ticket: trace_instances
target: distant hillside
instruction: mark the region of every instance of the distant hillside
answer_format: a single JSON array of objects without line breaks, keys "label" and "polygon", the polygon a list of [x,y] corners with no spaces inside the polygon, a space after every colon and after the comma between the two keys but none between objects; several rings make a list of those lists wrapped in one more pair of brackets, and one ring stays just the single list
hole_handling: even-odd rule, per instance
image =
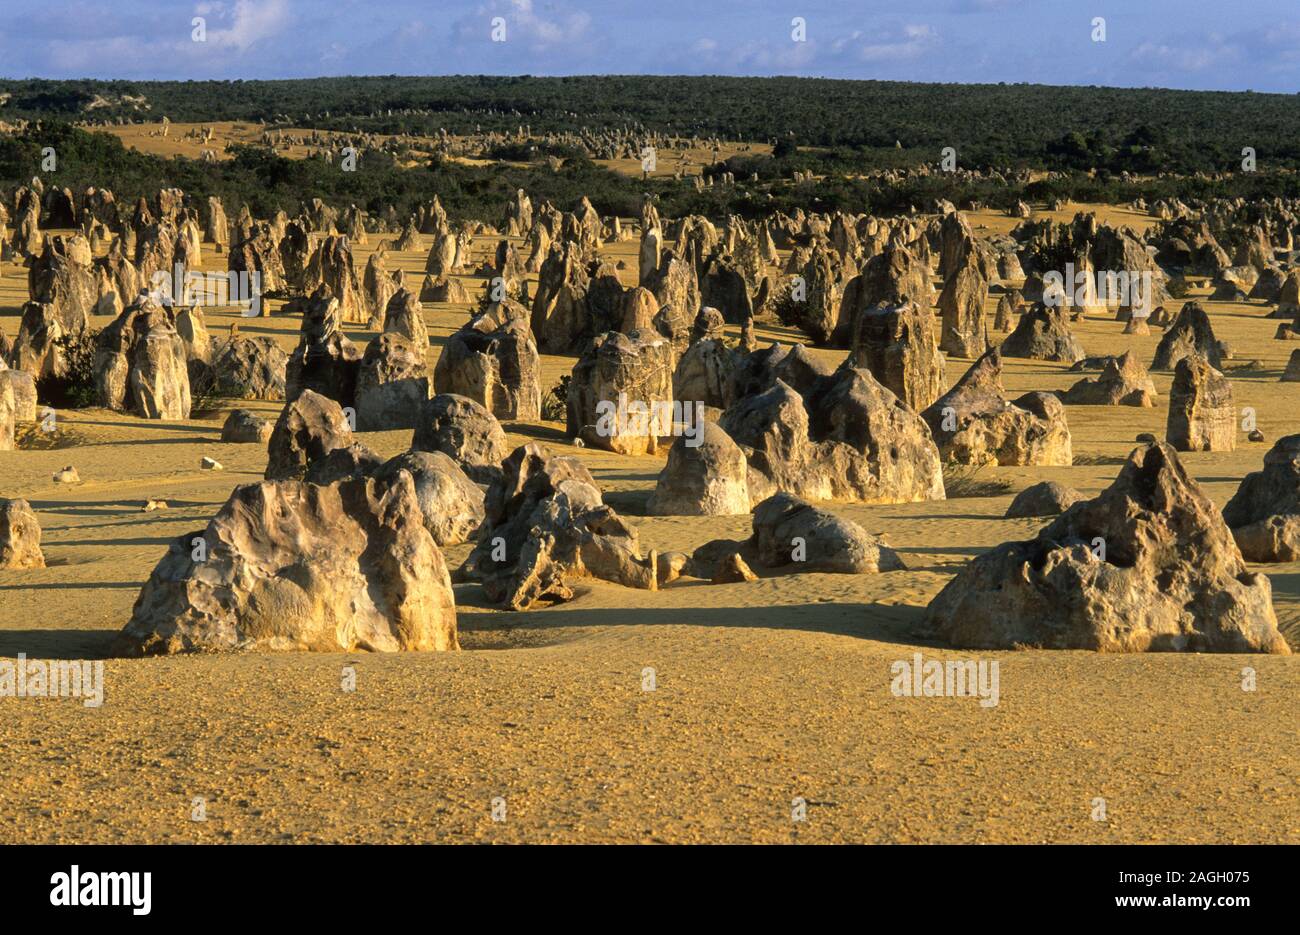
[{"label": "distant hillside", "polygon": [[962,166],[1012,165],[1062,169],[1102,169],[1143,173],[1236,171],[1243,147],[1254,147],[1261,168],[1300,167],[1300,97],[1292,95],[1029,85],[954,85],[786,78],[610,76],[558,78],[508,77],[399,77],[395,76],[266,81],[137,82],[0,80],[0,120],[34,118],[202,121],[243,120],[386,132],[514,130],[524,123],[535,133],[641,125],[655,131],[760,141],[792,140],[801,146],[836,147],[838,155],[866,168],[899,163],[898,142],[910,161],[936,161],[941,147],[954,146]]}]

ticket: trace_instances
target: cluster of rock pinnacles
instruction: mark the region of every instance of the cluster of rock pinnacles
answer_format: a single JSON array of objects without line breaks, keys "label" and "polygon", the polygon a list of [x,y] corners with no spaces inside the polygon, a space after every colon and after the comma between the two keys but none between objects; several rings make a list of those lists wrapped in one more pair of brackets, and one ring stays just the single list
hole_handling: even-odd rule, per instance
[{"label": "cluster of rock pinnacles", "polygon": [[[1018,495],[1007,515],[1052,518],[1033,539],[999,545],[968,563],[930,603],[917,634],[961,647],[1284,652],[1266,578],[1244,565],[1300,557],[1300,435],[1281,439],[1221,513],[1182,466],[1176,452],[1232,450],[1237,434],[1231,384],[1220,369],[1230,354],[1195,301],[1176,314],[1085,296],[1082,305],[1062,304],[1043,276],[1060,265],[1150,273],[1155,303],[1168,302],[1167,271],[1208,275],[1219,293],[1276,302],[1280,341],[1300,338],[1300,275],[1279,265],[1297,221],[1283,205],[1153,206],[1164,222],[1143,236],[1081,214],[1068,224],[1024,218],[1009,235],[979,238],[950,204],[932,218],[777,213],[762,222],[662,219],[649,201],[642,212],[636,286],[625,286],[601,245],[634,236],[634,226],[601,217],[585,197],[570,213],[517,192],[500,226],[451,221],[436,200],[407,220],[371,218],[315,200],[295,216],[228,218],[221,202],[167,189],[127,210],[105,190],[43,192],[36,182],[0,210],[0,243],[29,264],[29,295],[16,338],[0,337],[0,449],[14,448],[16,427],[37,418],[39,382],[67,371],[64,336],[88,333],[93,315],[113,318],[94,343],[97,404],[150,419],[186,420],[200,392],[284,403],[274,423],[241,408],[226,419],[222,440],[266,446],[265,479],[237,487],[207,526],[178,536],[146,582],[114,649],[126,655],[222,650],[449,650],[458,648],[454,583],[476,582],[491,603],[517,611],[571,599],[584,576],[653,591],[684,575],[724,584],[793,571],[883,575],[905,566],[884,540],[818,503],[902,503],[945,498],[944,465],[1072,465],[1068,406],[1156,406],[1149,369],[1132,354],[1090,359],[1069,326],[1079,314],[1114,313],[1128,334],[1165,327],[1150,369],[1174,372],[1165,444],[1151,439],[1133,451],[1110,486],[1092,499],[1049,483]],[[503,425],[543,419],[542,353],[578,356],[560,403],[570,439],[622,455],[667,454],[645,511],[652,515],[753,515],[750,539],[711,541],[689,553],[645,550],[582,461],[534,441],[512,448]],[[224,254],[232,277],[255,275],[261,294],[301,320],[299,344],[290,355],[265,336],[210,336],[200,303],[157,289],[158,273],[201,263],[204,248]],[[39,524],[25,500],[0,500],[0,568],[42,567]],[[1001,377],[1005,358],[1051,361],[1093,372],[1063,392],[1006,396]],[[431,366],[423,301],[476,303],[456,274],[485,277],[488,290]],[[846,352],[837,367],[802,343],[758,346],[753,327],[761,315],[802,331],[811,346]],[[651,427],[601,426],[601,409],[622,398],[643,401],[655,414]],[[387,250],[429,250],[420,287],[388,269]],[[390,459],[374,454],[359,433],[411,430],[409,449]],[[358,276],[351,249],[371,231],[391,231]],[[944,355],[971,361],[963,377],[947,388]],[[473,543],[461,567],[449,569],[443,548]],[[376,332],[363,348],[346,336],[347,326]],[[1000,295],[991,324],[982,310],[991,293]],[[488,259],[474,266],[473,248],[486,240]],[[1299,357],[1282,379],[1300,379]]]}]

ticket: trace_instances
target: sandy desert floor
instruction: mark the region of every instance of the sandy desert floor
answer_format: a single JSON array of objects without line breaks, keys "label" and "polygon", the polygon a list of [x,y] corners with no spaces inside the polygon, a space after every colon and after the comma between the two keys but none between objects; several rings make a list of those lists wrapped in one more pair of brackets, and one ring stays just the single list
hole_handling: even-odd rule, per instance
[{"label": "sandy desert floor", "polygon": [[[1109,484],[1139,431],[1164,437],[1165,399],[1156,409],[1069,407],[1075,467],[988,469],[980,478],[1011,482],[1006,494],[905,505],[830,505],[898,548],[909,570],[868,576],[795,574],[728,586],[685,579],[652,593],[587,581],[572,603],[520,615],[487,608],[476,585],[457,586],[462,653],[388,655],[308,654],[105,660],[106,703],[96,710],[70,699],[0,699],[0,842],[606,841],[633,842],[1300,842],[1299,662],[1293,657],[1023,651],[979,655],[1000,662],[1000,704],[984,708],[973,698],[898,698],[888,690],[894,660],[969,658],[911,636],[928,601],[971,556],[1004,540],[1031,537],[1039,521],[1001,519],[1014,493],[1040,479],[1056,479],[1093,494]],[[181,423],[150,422],[98,409],[57,414],[85,443],[63,450],[0,452],[0,496],[28,498],[43,524],[46,570],[0,572],[0,657],[101,658],[171,538],[203,527],[236,485],[262,478],[264,449],[219,442],[222,413]],[[1183,459],[1220,506],[1276,438],[1294,430],[1300,384],[1277,382],[1293,345],[1275,341],[1264,305],[1207,302],[1217,332],[1236,352],[1230,373],[1239,405],[1253,407],[1268,442]],[[509,426],[512,441],[540,440],[584,459],[618,510],[634,519],[644,548],[690,550],[714,537],[746,537],[749,518],[646,518],[643,505],[664,462],[569,448],[559,424]],[[1148,361],[1160,336],[1126,336],[1116,321],[1092,319],[1074,326],[1090,355],[1135,349]],[[1300,567],[1267,566],[1282,632],[1300,649]],[[1058,364],[1010,360],[1004,377],[1009,394],[1067,387],[1081,377]],[[12,337],[26,292],[24,271],[7,262],[0,271],[0,322]],[[434,352],[466,317],[465,306],[426,305]],[[273,334],[287,350],[296,344],[297,318],[241,319],[242,332]],[[362,436],[380,454],[407,448],[409,431]],[[406,252],[389,258],[419,284],[424,255]],[[572,358],[545,358],[544,389],[572,367]],[[209,330],[221,338],[237,311],[207,310]],[[69,462],[81,473],[79,486],[55,486],[51,473]],[[633,282],[637,243],[611,245]],[[1009,230],[1010,219],[971,214],[972,226]],[[786,328],[765,327],[761,339],[795,340]],[[1246,665],[1258,671],[1257,691],[1240,688]],[[342,669],[357,670],[357,690],[341,691]],[[807,801],[807,821],[790,820],[795,797]],[[199,471],[204,454],[225,464],[220,474]],[[190,820],[195,797],[206,802],[207,821]],[[493,798],[506,800],[506,821],[492,821]],[[166,511],[142,513],[147,498],[167,499]],[[1091,818],[1097,797],[1106,799],[1106,821]],[[379,238],[356,250],[358,272]],[[641,688],[646,667],[655,669],[656,690]],[[1124,212],[1102,209],[1108,220],[1139,221]],[[1172,375],[1155,372],[1157,388],[1166,395]],[[447,550],[453,567],[469,552],[462,546]],[[950,360],[950,384],[969,363]],[[224,268],[225,257],[206,252],[209,268]],[[279,405],[252,403],[273,418]]]},{"label": "sandy desert floor", "polygon": [[[259,124],[248,122],[219,121],[204,123],[171,123],[164,137],[162,123],[136,123],[93,128],[117,136],[127,147],[143,152],[168,158],[178,156],[201,160],[204,150],[211,150],[218,160],[234,158],[225,148],[229,145],[251,145],[259,143],[266,128]],[[657,150],[654,169],[647,173],[653,177],[671,177],[679,171],[686,176],[699,175],[705,165],[739,154],[771,153],[771,144],[723,141],[717,147],[689,146],[684,148],[662,147]],[[283,134],[286,143],[276,150],[285,158],[303,158],[319,147],[303,145],[294,141],[308,138],[314,131],[320,139],[335,140],[340,147],[349,136],[343,132],[286,126],[272,131]],[[633,177],[643,176],[643,165],[640,157],[592,160],[597,164],[616,172]],[[409,137],[404,140],[412,147],[410,166],[434,150],[435,139],[428,137]],[[455,157],[457,161],[470,165],[499,165],[498,161],[468,157]],[[206,129],[212,129],[212,139],[204,143],[199,136]],[[377,138],[388,140],[397,138],[386,134],[376,134]],[[464,138],[452,135],[452,142],[465,142]]]}]

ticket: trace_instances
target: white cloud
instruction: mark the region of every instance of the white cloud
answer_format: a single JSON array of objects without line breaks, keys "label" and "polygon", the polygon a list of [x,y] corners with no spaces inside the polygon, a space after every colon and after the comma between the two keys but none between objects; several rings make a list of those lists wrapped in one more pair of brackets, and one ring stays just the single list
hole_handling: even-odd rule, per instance
[{"label": "white cloud", "polygon": [[[288,0],[238,0],[234,5],[231,24],[228,28],[208,29],[208,42],[217,48],[231,48],[246,51],[258,42],[275,37],[287,26],[290,18]],[[200,6],[225,7],[217,4],[201,4]]]}]

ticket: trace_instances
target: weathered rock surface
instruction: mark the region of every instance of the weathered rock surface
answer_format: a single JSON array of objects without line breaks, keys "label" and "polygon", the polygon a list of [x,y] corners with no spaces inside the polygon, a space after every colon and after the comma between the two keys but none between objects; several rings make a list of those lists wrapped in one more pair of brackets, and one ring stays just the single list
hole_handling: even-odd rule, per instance
[{"label": "weathered rock surface", "polygon": [[1145,368],[1131,350],[1116,358],[1108,358],[1099,377],[1086,378],[1071,386],[1062,396],[1063,401],[1070,405],[1121,405],[1143,407],[1153,407],[1156,403],[1157,396],[1154,384]]},{"label": "weathered rock surface", "polygon": [[1173,370],[1181,359],[1190,355],[1199,356],[1206,359],[1215,369],[1222,366],[1221,346],[1215,338],[1208,314],[1195,302],[1187,302],[1180,311],[1176,319],[1161,338],[1151,364],[1151,370]]},{"label": "weathered rock surface", "polygon": [[129,411],[148,419],[183,420],[190,416],[191,400],[187,347],[177,332],[170,311],[147,297],[129,307],[97,337],[95,358],[97,387],[101,406],[119,411]]},{"label": "weathered rock surface", "polygon": [[[778,376],[766,391],[741,397],[725,413],[720,424],[744,451],[750,470],[750,499],[755,502],[782,490],[810,499],[839,499],[863,502],[906,502],[943,498],[942,474],[937,450],[924,422],[866,370],[845,365],[828,376],[812,376],[802,393]],[[798,372],[787,370],[786,375],[797,381]]]},{"label": "weathered rock surface", "polygon": [[219,346],[214,355],[212,365],[214,385],[219,395],[241,399],[255,399],[271,401],[285,400],[288,356],[273,339],[266,337],[250,337],[235,335]]},{"label": "weathered rock surface", "polygon": [[1231,451],[1235,449],[1236,419],[1231,382],[1200,356],[1187,356],[1178,361],[1171,390],[1166,435],[1168,443],[1179,451]]},{"label": "weathered rock surface", "polygon": [[1042,360],[1072,364],[1085,356],[1084,349],[1070,329],[1065,311],[1059,307],[1050,307],[1037,302],[1029,311],[1022,315],[1015,328],[1001,345],[1002,357]]},{"label": "weathered rock surface", "polygon": [[374,474],[376,478],[389,483],[396,482],[399,472],[405,471],[411,475],[426,528],[439,547],[453,546],[471,540],[484,518],[484,491],[467,476],[454,459],[441,452],[410,451],[399,455],[382,465]]},{"label": "weathered rock surface", "polygon": [[410,445],[413,451],[440,452],[447,454],[477,483],[489,484],[499,476],[502,463],[510,453],[508,442],[499,422],[484,406],[469,398],[453,394],[438,394],[425,402]]},{"label": "weathered rock surface", "polygon": [[312,462],[322,459],[335,449],[348,447],[354,441],[351,428],[340,406],[334,401],[311,390],[305,390],[298,398],[285,406],[273,430],[268,446],[268,463],[264,475],[268,481],[302,478]]},{"label": "weathered rock surface", "polygon": [[0,357],[0,385],[7,385],[12,396],[13,408],[13,419],[16,424],[32,422],[37,419],[37,392],[34,377],[25,371],[8,369]]},{"label": "weathered rock surface", "polygon": [[430,395],[430,384],[423,351],[399,333],[386,332],[373,339],[367,347],[358,372],[355,395],[356,424],[359,431],[379,431],[416,427],[423,407]]},{"label": "weathered rock surface", "polygon": [[918,413],[928,407],[944,392],[944,362],[931,327],[932,315],[913,303],[892,306],[875,306],[863,309],[855,318],[848,360],[850,365],[865,368],[900,400]]},{"label": "weathered rock surface", "polygon": [[541,419],[540,357],[528,324],[527,310],[506,299],[473,318],[449,338],[435,366],[434,385],[437,393],[449,393],[465,396],[478,402],[500,419],[527,421]]},{"label": "weathered rock surface", "polygon": [[954,270],[948,274],[939,299],[941,322],[940,348],[945,352],[956,357],[972,359],[980,356],[988,348],[987,331],[982,307],[988,295],[988,282],[979,265],[975,251],[971,250]]},{"label": "weathered rock surface", "polygon": [[1075,503],[1087,498],[1076,490],[1053,481],[1042,481],[1026,488],[1016,495],[1005,514],[1005,518],[1018,518],[1052,516],[1062,513]]},{"label": "weathered rock surface", "polygon": [[660,439],[673,435],[673,382],[674,358],[671,343],[656,334],[608,332],[596,337],[575,365],[568,386],[566,405],[566,430],[570,436],[581,438],[587,445],[629,455],[640,455],[658,451]]},{"label": "weathered rock surface", "polygon": [[28,569],[45,567],[45,559],[40,546],[41,530],[37,518],[28,501],[21,499],[0,499],[0,569]]},{"label": "weathered rock surface", "polygon": [[635,530],[602,501],[600,491],[586,468],[575,459],[553,455],[535,442],[516,449],[504,462],[501,476],[489,486],[485,506],[486,516],[478,544],[457,574],[458,578],[481,581],[488,600],[521,611],[540,603],[572,599],[571,579],[593,577],[637,588],[657,588],[657,565],[653,555],[642,559]]},{"label": "weathered rock surface", "polygon": [[1247,474],[1236,492],[1223,509],[1223,516],[1246,560],[1253,562],[1288,562],[1300,559],[1300,435],[1290,435],[1279,439],[1265,456],[1262,470]]},{"label": "weathered rock surface", "polygon": [[726,515],[744,514],[750,511],[747,460],[742,450],[719,425],[708,421],[701,421],[698,426],[698,437],[693,439],[683,435],[675,440],[670,448],[667,461],[647,506],[650,515]]},{"label": "weathered rock surface", "polygon": [[1105,651],[1290,652],[1276,624],[1268,578],[1249,572],[1223,518],[1167,445],[1136,449],[1111,486],[1095,499],[1075,504],[1030,541],[1004,543],[972,560],[929,604],[922,632],[963,648],[1006,649],[1024,646]]},{"label": "weathered rock surface", "polygon": [[[115,641],[114,653],[129,656],[239,650],[279,651],[286,650],[344,651],[454,650],[458,648],[454,597],[445,560],[424,523],[415,484],[409,474],[399,473],[390,484],[364,477],[324,486],[295,481],[264,482],[240,486],[204,531],[181,536],[162,559],[138,596],[131,619]],[[203,561],[195,561],[196,539],[202,539]]]},{"label": "weathered rock surface", "polygon": [[1063,404],[1054,396],[1043,393],[1030,393],[1009,402],[1005,399],[1001,379],[1001,358],[998,350],[990,350],[975,363],[955,386],[922,414],[945,461],[974,465],[1070,465],[1072,461],[1071,439]]},{"label": "weathered rock surface", "polygon": [[355,403],[356,382],[363,352],[342,332],[342,305],[323,287],[319,287],[304,305],[299,342],[286,366],[286,399],[292,401],[308,390],[327,396],[345,407],[353,407]]},{"label": "weathered rock surface", "polygon": [[248,410],[236,409],[231,412],[223,425],[221,437],[222,442],[233,443],[251,443],[264,445],[268,444],[275,426],[269,421]]},{"label": "weathered rock surface", "polygon": [[866,574],[905,569],[897,553],[879,538],[868,533],[858,524],[822,509],[783,491],[759,503],[754,509],[751,538],[743,541],[713,540],[696,550],[685,572],[696,577],[713,578],[720,562],[737,554],[746,564],[793,573],[827,573]]}]

